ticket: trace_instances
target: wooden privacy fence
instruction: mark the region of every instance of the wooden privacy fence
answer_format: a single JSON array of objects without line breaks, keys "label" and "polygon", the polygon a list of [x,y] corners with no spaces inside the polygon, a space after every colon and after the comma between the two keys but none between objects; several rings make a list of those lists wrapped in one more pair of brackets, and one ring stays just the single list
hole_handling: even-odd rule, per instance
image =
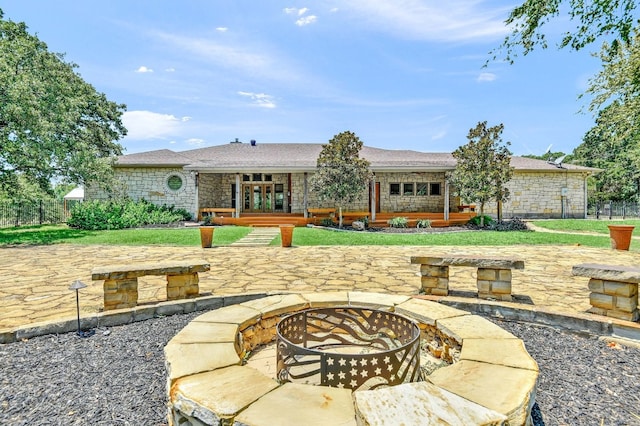
[{"label": "wooden privacy fence", "polygon": [[69,205],[65,206],[64,200],[42,200],[30,201],[24,200],[20,201],[10,200],[0,200],[0,227],[12,227],[30,225],[53,224],[61,223],[65,222],[69,215]]}]

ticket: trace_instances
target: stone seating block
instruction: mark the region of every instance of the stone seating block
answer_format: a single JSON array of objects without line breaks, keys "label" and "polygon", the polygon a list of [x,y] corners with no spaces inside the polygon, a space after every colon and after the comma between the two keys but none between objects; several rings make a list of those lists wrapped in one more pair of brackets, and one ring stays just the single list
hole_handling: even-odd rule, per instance
[{"label": "stone seating block", "polygon": [[138,277],[150,275],[165,275],[167,279],[166,291],[168,300],[174,300],[186,298],[196,298],[199,294],[199,281],[198,272],[210,271],[210,264],[203,260],[196,260],[192,261],[171,261],[152,263],[138,263],[111,265],[97,267],[92,270],[92,280],[104,280],[104,310],[136,307],[138,298]]},{"label": "stone seating block", "polygon": [[572,275],[590,277],[588,287],[591,292],[589,298],[591,307],[587,312],[629,321],[638,321],[640,314],[638,307],[638,288],[640,280],[640,268],[616,265],[592,264],[582,264],[572,267]]},{"label": "stone seating block", "polygon": [[449,291],[449,266],[477,267],[477,278],[478,298],[495,299],[503,301],[511,301],[512,282],[512,269],[524,269],[524,261],[516,259],[504,258],[488,258],[468,256],[415,256],[410,259],[411,263],[420,265],[422,291],[426,294],[447,296]]}]

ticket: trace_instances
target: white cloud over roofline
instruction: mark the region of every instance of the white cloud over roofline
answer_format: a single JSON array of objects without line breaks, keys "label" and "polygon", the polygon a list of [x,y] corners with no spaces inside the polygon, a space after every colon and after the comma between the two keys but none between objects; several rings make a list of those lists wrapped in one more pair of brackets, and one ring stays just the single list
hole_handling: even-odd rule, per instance
[{"label": "white cloud over roofline", "polygon": [[162,114],[149,111],[139,110],[141,111],[128,111],[124,113],[122,118],[124,126],[128,129],[126,139],[135,140],[167,139],[180,134],[183,129],[184,124],[190,120],[189,116],[179,118],[169,114]]}]

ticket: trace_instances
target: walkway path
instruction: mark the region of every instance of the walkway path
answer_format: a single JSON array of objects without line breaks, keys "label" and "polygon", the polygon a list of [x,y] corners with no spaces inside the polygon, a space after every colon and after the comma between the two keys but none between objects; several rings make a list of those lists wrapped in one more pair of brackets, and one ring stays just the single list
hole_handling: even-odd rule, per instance
[{"label": "walkway path", "polygon": [[[260,247],[217,247],[209,249],[179,246],[87,246],[60,244],[48,246],[0,248],[0,330],[50,320],[75,317],[75,293],[67,288],[78,278],[89,286],[80,291],[81,312],[85,315],[101,311],[103,294],[102,281],[91,281],[91,270],[95,267],[116,263],[203,258],[211,263],[211,272],[200,274],[200,294],[226,295],[271,291],[307,292],[341,290],[356,290],[410,295],[418,293],[420,287],[419,266],[410,264],[410,257],[415,255],[468,254],[487,256],[517,256],[525,261],[525,270],[513,272],[513,293],[537,307],[572,314],[585,312],[589,307],[588,278],[571,276],[571,266],[581,263],[606,263],[622,265],[640,265],[640,253],[576,246],[457,247],[449,246],[334,246],[282,248],[278,246]],[[140,281],[140,303],[166,300],[165,277],[142,277]],[[475,268],[451,268],[450,286],[452,290],[475,292]]]},{"label": "walkway path", "polygon": [[269,246],[275,237],[279,235],[279,228],[269,227],[254,227],[251,232],[242,238],[235,242],[230,245],[236,247],[248,247],[265,246]]}]

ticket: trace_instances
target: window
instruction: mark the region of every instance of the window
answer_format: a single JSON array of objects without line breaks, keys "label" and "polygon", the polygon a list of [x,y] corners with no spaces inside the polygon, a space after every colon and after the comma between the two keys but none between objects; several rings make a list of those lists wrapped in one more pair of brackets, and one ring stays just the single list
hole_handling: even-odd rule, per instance
[{"label": "window", "polygon": [[390,195],[400,195],[400,184],[398,183],[391,183],[390,186]]},{"label": "window", "polygon": [[231,184],[231,206],[229,207],[235,208],[236,206],[236,186],[235,184]]},{"label": "window", "polygon": [[243,174],[243,181],[246,182],[250,181],[250,176],[247,174]]},{"label": "window", "polygon": [[404,183],[403,186],[403,195],[407,196],[408,195],[413,195],[414,193],[414,184],[412,183]]},{"label": "window", "polygon": [[428,184],[426,183],[417,183],[416,191],[416,195],[423,196],[429,195],[428,194]]},{"label": "window", "polygon": [[270,174],[265,174],[264,177],[264,181],[268,182],[272,181],[272,175]]},{"label": "window", "polygon": [[284,209],[284,185],[282,184],[275,184],[275,201],[274,210],[281,211],[285,210]]},{"label": "window", "polygon": [[170,175],[167,179],[166,183],[168,188],[173,191],[177,191],[181,189],[183,185],[183,178],[178,175]]},{"label": "window", "polygon": [[262,175],[258,173],[254,173],[253,175],[253,179],[251,180],[256,181],[262,181]]},{"label": "window", "polygon": [[439,183],[431,183],[429,184],[430,190],[430,195],[434,196],[438,196],[441,195],[441,184]]}]

